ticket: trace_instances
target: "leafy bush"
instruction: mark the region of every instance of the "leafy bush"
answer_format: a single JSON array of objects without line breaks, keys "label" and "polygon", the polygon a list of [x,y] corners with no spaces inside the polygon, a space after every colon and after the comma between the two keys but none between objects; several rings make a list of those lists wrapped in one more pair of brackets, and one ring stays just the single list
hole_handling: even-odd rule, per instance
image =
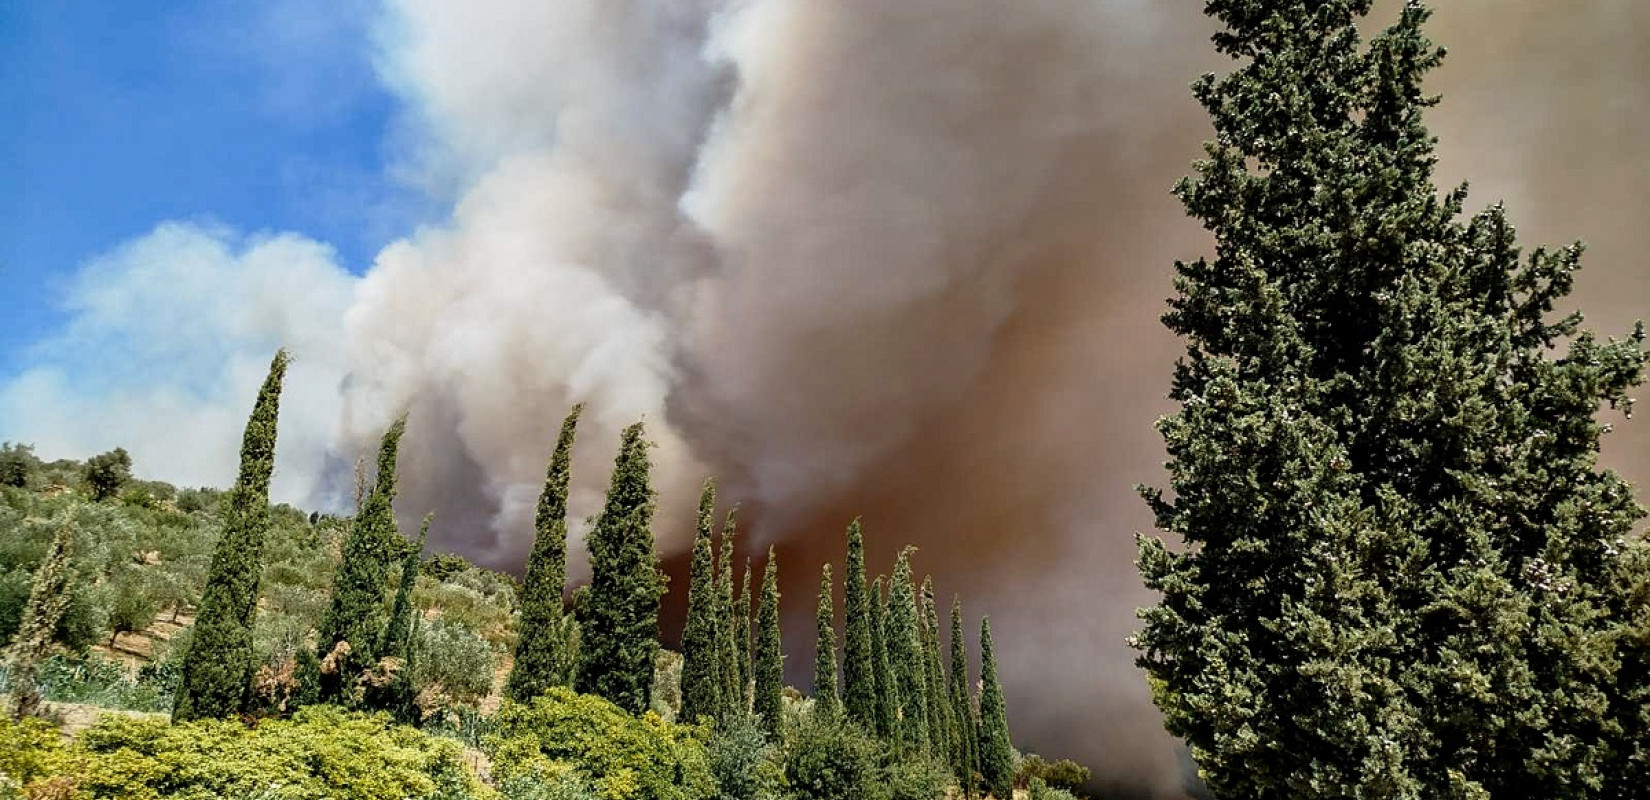
[{"label": "leafy bush", "polygon": [[751,719],[737,717],[726,724],[719,724],[706,748],[708,763],[719,790],[719,800],[769,800],[780,796],[784,780],[783,766],[778,762],[778,749],[767,741],[766,735]]},{"label": "leafy bush", "polygon": [[892,759],[886,768],[884,782],[887,792],[885,796],[889,800],[936,800],[945,796],[952,779],[951,768],[938,760],[924,756],[918,755],[913,757]]},{"label": "leafy bush", "polygon": [[791,732],[785,747],[784,770],[791,797],[801,800],[838,800],[842,798],[862,798],[866,800],[886,800],[887,792],[880,763],[885,754],[882,745],[857,725],[836,714],[807,714]]},{"label": "leafy bush", "polygon": [[457,703],[474,703],[491,692],[497,659],[491,645],[467,626],[438,619],[421,626],[414,644],[416,650],[413,677],[415,687],[421,692],[439,692]]},{"label": "leafy bush", "polygon": [[1061,759],[1051,763],[1036,754],[1026,754],[1017,764],[1014,779],[1015,786],[1029,787],[1031,781],[1040,779],[1052,788],[1079,792],[1091,778],[1092,773],[1088,768],[1068,759]]},{"label": "leafy bush", "polygon": [[585,780],[585,787],[604,800],[705,800],[717,797],[715,780],[708,765],[703,742],[704,728],[667,723],[651,712],[635,718],[603,698],[577,694],[559,686],[528,704],[505,703],[493,719],[495,732],[484,737],[484,747],[502,781],[522,776],[554,776],[569,772]]},{"label": "leafy bush", "polygon": [[390,725],[385,718],[347,713],[329,706],[302,709],[292,720],[266,720],[255,729],[230,721],[209,720],[172,725],[163,720],[108,716],[85,732],[74,745],[53,744],[57,734],[32,723],[19,726],[0,722],[0,744],[9,745],[0,760],[0,769],[36,786],[53,778],[73,786],[77,798],[209,800],[217,798],[327,798],[335,800],[401,800],[405,798],[484,798],[491,795],[464,766],[457,743],[428,737],[410,728]]},{"label": "leafy bush", "polygon": [[588,781],[571,768],[556,770],[553,774],[520,774],[501,781],[498,788],[506,800],[602,800],[588,785]]},{"label": "leafy bush", "polygon": [[[121,665],[98,657],[77,658],[56,654],[37,665],[36,681],[44,698],[56,702],[87,704],[110,708],[149,712],[165,711],[171,707],[177,677],[162,667],[146,668],[133,675]],[[9,676],[0,676],[0,688],[9,688]]]},{"label": "leafy bush", "polygon": [[[15,789],[52,774],[61,768],[65,747],[62,737],[53,725],[33,717],[13,722],[8,715],[0,715],[0,777],[9,778]],[[1,792],[0,796],[11,796]]]},{"label": "leafy bush", "polygon": [[1062,788],[1056,788],[1049,786],[1041,777],[1034,777],[1030,779],[1027,800],[1078,800],[1072,792]]}]

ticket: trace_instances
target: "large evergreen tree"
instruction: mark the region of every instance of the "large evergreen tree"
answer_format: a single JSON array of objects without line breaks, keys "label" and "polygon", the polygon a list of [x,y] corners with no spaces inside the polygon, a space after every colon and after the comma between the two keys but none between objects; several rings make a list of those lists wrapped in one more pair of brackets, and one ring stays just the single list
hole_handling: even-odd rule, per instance
[{"label": "large evergreen tree", "polygon": [[1172,497],[1147,491],[1159,528],[1183,540],[1185,549],[1143,540],[1139,562],[1148,587],[1162,594],[1136,641],[1170,732],[1185,739],[1216,796],[1251,798],[1610,797],[1644,792],[1646,719],[1641,707],[1647,663],[1633,619],[1644,620],[1643,542],[1631,531],[1642,513],[1625,481],[1597,467],[1600,404],[1625,405],[1645,366],[1642,329],[1625,341],[1600,342],[1572,315],[1552,318],[1553,307],[1570,291],[1581,247],[1522,254],[1500,206],[1463,220],[1464,188],[1441,195],[1434,184],[1434,141],[1424,126],[1422,78],[1442,57],[1421,32],[1429,11],[1409,1],[1393,25],[1364,44],[1358,28],[1371,0],[1210,0],[1206,10],[1222,24],[1215,46],[1241,63],[1231,75],[1200,79],[1194,93],[1213,119],[1216,138],[1176,194],[1215,237],[1215,259],[1180,264],[1167,326],[1189,342],[1170,391],[1180,410],[1158,424],[1169,449]]},{"label": "large evergreen tree", "polygon": [[860,521],[856,518],[847,528],[847,557],[844,576],[845,594],[844,600],[845,614],[843,680],[843,701],[849,718],[869,729],[875,728],[876,706],[876,689],[874,681],[871,631],[871,611],[865,576],[863,536]]},{"label": "large evergreen tree", "polygon": [[706,479],[698,509],[696,534],[692,550],[687,616],[681,641],[682,664],[680,682],[682,700],[679,719],[692,724],[706,717],[719,717],[726,723],[727,692],[730,688],[726,669],[733,665],[724,659],[724,646],[731,647],[731,638],[722,635],[721,630],[727,619],[722,603],[720,585],[712,550],[713,518],[716,499],[714,480]]},{"label": "large evergreen tree", "polygon": [[981,650],[982,654],[981,685],[979,700],[980,727],[978,759],[984,789],[992,796],[1005,800],[1012,797],[1014,757],[1007,720],[1005,702],[998,676],[988,616],[981,621]]},{"label": "large evergreen tree", "polygon": [[872,728],[878,736],[887,741],[893,742],[897,737],[900,703],[898,687],[892,677],[887,641],[889,599],[884,594],[885,576],[878,576],[873,582],[870,607],[872,620],[870,624],[873,685],[875,690],[875,719]]},{"label": "large evergreen tree", "polygon": [[891,583],[888,623],[885,633],[892,684],[897,686],[900,705],[899,741],[910,753],[928,750],[931,745],[924,675],[926,671],[921,646],[917,604],[913,588],[909,555],[915,548],[907,546],[898,555]]},{"label": "large evergreen tree", "polygon": [[978,762],[979,728],[972,700],[972,690],[969,683],[961,597],[954,597],[951,613],[951,629],[949,679],[948,683],[949,701],[956,726],[957,747],[953,754],[951,765],[965,797],[973,797],[975,789],[974,779]]},{"label": "large evergreen tree", "polygon": [[566,686],[571,684],[564,602],[566,585],[567,525],[566,521],[572,450],[583,406],[581,402],[573,406],[563,422],[547,471],[545,483],[539,498],[535,519],[535,539],[524,578],[517,641],[512,669],[505,686],[505,695],[518,702],[527,702],[554,686]]},{"label": "large evergreen tree", "polygon": [[38,664],[49,654],[57,627],[71,600],[69,582],[73,576],[70,563],[73,557],[75,540],[72,519],[66,516],[54,537],[41,564],[36,568],[31,580],[31,589],[16,633],[8,648],[6,662],[13,716],[17,720],[36,715],[40,709],[42,698],[36,679]]},{"label": "large evergreen tree", "polygon": [[778,604],[780,599],[777,581],[777,560],[774,551],[770,548],[764,575],[763,589],[757,624],[758,632],[754,653],[754,698],[753,711],[763,729],[772,737],[778,737],[783,720],[783,655]]},{"label": "large evergreen tree", "polygon": [[376,646],[386,623],[383,605],[390,564],[400,544],[392,507],[396,489],[396,467],[400,437],[404,434],[406,419],[404,415],[391,424],[381,440],[374,484],[353,521],[342,548],[342,560],[334,576],[330,605],[322,620],[317,652],[324,669],[319,698],[324,702],[352,703],[358,675],[377,660]]},{"label": "large evergreen tree", "polygon": [[723,525],[717,564],[716,596],[718,621],[717,636],[718,672],[723,682],[721,697],[723,708],[721,713],[725,720],[747,713],[745,675],[750,667],[741,665],[741,636],[747,649],[749,645],[749,611],[738,609],[733,582],[733,560],[737,530],[734,510],[730,508]]},{"label": "large evergreen tree", "polygon": [[599,695],[634,714],[641,714],[650,704],[658,642],[658,614],[665,580],[657,565],[650,526],[654,507],[654,494],[649,481],[650,464],[641,421],[625,428],[603,511],[588,536],[592,575],[587,594],[578,606],[581,640],[577,686],[579,692]]},{"label": "large evergreen tree", "polygon": [[835,650],[834,610],[832,602],[832,585],[830,564],[826,563],[822,568],[816,619],[816,654],[814,672],[814,696],[816,707],[826,713],[835,713],[840,703],[838,692],[837,665]]},{"label": "large evergreen tree", "polygon": [[416,690],[412,677],[414,666],[412,642],[417,630],[418,613],[412,600],[429,528],[434,515],[433,511],[424,518],[416,541],[407,542],[401,565],[401,571],[388,622],[376,650],[381,665],[395,664],[393,678],[386,684],[368,687],[364,693],[363,706],[369,710],[388,712],[398,720],[409,724],[418,722],[419,711],[415,704]]},{"label": "large evergreen tree", "polygon": [[276,353],[244,431],[239,475],[229,494],[223,532],[216,544],[188,650],[182,662],[180,683],[174,698],[173,721],[232,716],[240,711],[249,689],[253,665],[253,626],[262,568],[263,549],[270,523],[269,488],[273,471],[280,394],[289,359],[284,348]]},{"label": "large evergreen tree", "polygon": [[956,739],[945,688],[944,675],[940,653],[937,612],[932,576],[925,576],[921,589],[920,600],[923,612],[921,634],[921,641],[924,671],[923,682],[928,729],[933,755],[948,762],[955,757]]},{"label": "large evergreen tree", "polygon": [[751,559],[747,557],[738,594],[735,598],[733,610],[730,616],[731,622],[730,629],[733,634],[736,651],[736,665],[739,677],[739,689],[734,699],[740,711],[748,711],[750,706],[753,676],[752,652],[752,625],[751,608],[752,564]]}]

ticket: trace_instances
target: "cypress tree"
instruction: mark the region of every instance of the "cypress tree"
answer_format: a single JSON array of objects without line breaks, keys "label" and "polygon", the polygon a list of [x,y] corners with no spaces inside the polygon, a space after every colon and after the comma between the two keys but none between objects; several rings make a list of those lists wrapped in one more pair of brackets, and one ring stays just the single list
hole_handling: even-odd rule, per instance
[{"label": "cypress tree", "polygon": [[927,723],[928,714],[924,686],[925,667],[918,628],[918,615],[908,554],[916,548],[907,547],[898,555],[891,584],[888,624],[886,638],[892,684],[898,687],[900,706],[899,741],[910,752],[924,751],[930,748],[930,734]]},{"label": "cypress tree", "polygon": [[721,593],[712,555],[713,516],[715,503],[714,479],[706,479],[698,510],[696,534],[692,551],[687,617],[681,642],[682,664],[680,683],[682,700],[679,719],[691,724],[707,717],[719,717],[725,724],[730,707],[725,694],[730,688],[726,669],[732,666],[723,656],[724,643],[731,648],[731,639],[721,634],[722,624],[727,618],[719,599]]},{"label": "cypress tree", "polygon": [[571,458],[578,423],[584,407],[581,402],[573,406],[564,420],[547,470],[545,483],[539,498],[535,519],[535,537],[524,580],[516,648],[512,668],[505,686],[505,695],[518,702],[527,702],[554,686],[569,686],[571,682],[564,604],[567,544],[567,502],[570,482]]},{"label": "cypress tree", "polygon": [[985,790],[995,798],[1011,799],[1014,767],[1012,746],[1008,726],[1004,699],[998,677],[988,617],[981,620],[982,684],[979,702],[980,726],[979,751],[979,765]]},{"label": "cypress tree", "polygon": [[974,777],[978,767],[979,726],[972,701],[972,692],[968,678],[968,667],[960,597],[954,597],[951,613],[951,638],[950,649],[949,700],[956,725],[957,747],[953,754],[951,764],[965,797],[973,797],[975,790]]},{"label": "cypress tree", "polygon": [[832,585],[830,563],[822,566],[820,589],[816,618],[816,655],[814,673],[814,695],[816,706],[821,712],[834,714],[840,703],[837,682],[836,644],[834,626],[834,610],[832,602]]},{"label": "cypress tree", "polygon": [[752,700],[750,696],[753,686],[751,592],[753,570],[751,560],[747,556],[739,592],[735,600],[731,627],[737,652],[736,659],[739,676],[739,689],[736,699],[742,711],[748,711]]},{"label": "cypress tree", "polygon": [[744,673],[740,666],[741,649],[738,639],[742,630],[747,648],[749,637],[748,612],[738,612],[733,584],[733,558],[736,536],[735,512],[731,508],[724,521],[718,557],[716,591],[718,674],[723,682],[721,695],[724,718],[731,719],[731,715],[746,713]]},{"label": "cypress tree", "polygon": [[755,648],[754,669],[755,678],[754,697],[754,712],[764,730],[772,737],[778,737],[783,718],[783,658],[778,605],[780,597],[777,584],[777,560],[774,551],[770,547],[764,577],[762,598],[758,616],[758,635]]},{"label": "cypress tree", "polygon": [[329,607],[322,620],[317,653],[324,667],[319,696],[323,702],[350,703],[359,673],[378,660],[375,649],[384,626],[383,600],[390,562],[399,540],[391,507],[396,489],[396,466],[399,441],[405,430],[405,415],[392,424],[381,439],[376,476],[373,487],[355,518],[342,548],[342,560],[335,574]]},{"label": "cypress tree", "polygon": [[845,575],[845,632],[843,674],[843,701],[849,718],[869,729],[876,727],[877,692],[874,673],[871,632],[871,610],[865,579],[863,537],[860,520],[856,519],[847,528],[847,557]]},{"label": "cypress tree", "polygon": [[925,576],[922,586],[921,599],[923,613],[921,635],[922,652],[924,665],[923,685],[928,726],[932,751],[935,756],[948,761],[954,757],[956,744],[949,704],[946,698],[944,678],[940,655],[937,614],[932,576]]},{"label": "cypress tree", "polygon": [[402,561],[402,569],[389,620],[377,651],[381,656],[399,658],[405,661],[410,646],[413,618],[416,612],[412,604],[411,595],[416,583],[429,528],[434,515],[432,511],[422,521],[416,542],[407,542],[407,549]]},{"label": "cypress tree", "polygon": [[635,715],[649,708],[658,643],[658,612],[665,585],[654,556],[651,523],[655,496],[649,482],[650,463],[640,421],[625,429],[604,508],[587,538],[592,571],[587,595],[578,607],[581,641],[577,690],[583,693],[599,695]]},{"label": "cypress tree", "polygon": [[1296,798],[1309,786],[1324,796],[1589,798],[1643,794],[1650,720],[1632,698],[1650,672],[1633,626],[1646,604],[1639,508],[1629,484],[1597,466],[1603,404],[1624,408],[1646,365],[1642,328],[1624,340],[1602,341],[1580,328],[1580,315],[1552,316],[1572,288],[1581,246],[1523,253],[1501,206],[1465,217],[1466,190],[1439,192],[1422,80],[1442,59],[1422,31],[1430,12],[1420,1],[1404,4],[1394,23],[1365,42],[1360,28],[1370,0],[1215,0],[1206,9],[1222,25],[1215,46],[1239,62],[1231,74],[1199,80],[1194,93],[1212,118],[1216,136],[1176,194],[1215,238],[1215,258],[1177,264],[1176,294],[1164,323],[1188,342],[1170,392],[1179,409],[1158,424],[1169,451],[1170,493],[1146,491],[1158,526],[1185,546],[1142,540],[1139,562],[1147,586],[1160,595],[1135,642],[1170,731],[1187,742],[1214,795],[1265,800]]},{"label": "cypress tree", "polygon": [[889,653],[887,647],[887,631],[888,603],[883,590],[885,576],[879,576],[874,580],[870,606],[872,618],[869,626],[872,642],[872,663],[876,705],[874,728],[877,735],[887,741],[893,742],[897,736],[900,704],[897,684],[891,677]]},{"label": "cypress tree", "polygon": [[17,631],[8,649],[7,661],[13,717],[17,720],[39,713],[42,698],[36,680],[37,666],[50,652],[54,634],[70,599],[69,582],[72,576],[70,563],[74,550],[74,533],[72,519],[66,515],[55,535],[40,566],[36,568],[31,581],[31,590]]},{"label": "cypress tree", "polygon": [[230,493],[223,533],[217,542],[187,653],[182,661],[180,682],[174,698],[173,721],[185,721],[202,718],[227,717],[239,713],[249,690],[253,665],[252,638],[264,546],[270,522],[268,493],[274,465],[280,392],[290,357],[283,348],[275,354],[244,431],[239,475]]}]

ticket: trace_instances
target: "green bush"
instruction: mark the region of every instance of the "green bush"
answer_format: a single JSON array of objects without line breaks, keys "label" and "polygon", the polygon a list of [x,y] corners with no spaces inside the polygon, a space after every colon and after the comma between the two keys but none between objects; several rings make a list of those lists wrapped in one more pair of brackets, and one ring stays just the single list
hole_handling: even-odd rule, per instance
[{"label": "green bush", "polygon": [[[0,715],[0,777],[10,779],[13,791],[38,779],[50,776],[60,769],[66,748],[60,734],[51,724],[36,718],[28,718],[15,722],[7,715]],[[10,796],[3,792],[4,786],[0,784],[0,796]]]},{"label": "green bush", "polygon": [[1049,786],[1041,777],[1034,777],[1030,779],[1027,800],[1078,800],[1072,792],[1062,788],[1056,788]]},{"label": "green bush", "polygon": [[769,800],[780,796],[784,781],[783,767],[778,760],[778,748],[768,742],[765,733],[748,717],[736,717],[727,724],[719,723],[706,748],[708,763],[719,790],[719,800]]},{"label": "green bush", "polygon": [[635,718],[604,699],[556,687],[530,704],[505,703],[493,719],[494,732],[484,737],[484,747],[502,781],[522,776],[555,776],[570,771],[586,781],[585,786],[603,800],[697,800],[717,797],[716,785],[706,759],[703,728],[667,723],[651,712]]},{"label": "green bush", "polygon": [[885,756],[882,745],[857,725],[836,714],[809,714],[801,717],[798,725],[790,731],[785,747],[784,770],[790,796],[802,800],[838,800],[842,798],[862,798],[866,800],[886,800],[888,795],[880,762]]},{"label": "green bush", "polygon": [[892,759],[886,768],[884,782],[887,800],[936,800],[945,796],[952,779],[951,769],[941,761],[925,756],[918,755],[913,757]]},{"label": "green bush", "polygon": [[266,720],[254,729],[233,721],[205,720],[170,726],[164,719],[109,716],[84,732],[75,744],[55,750],[38,728],[0,727],[0,744],[14,744],[0,760],[0,769],[30,771],[27,780],[68,779],[79,798],[137,800],[214,800],[221,798],[384,800],[488,797],[492,795],[464,766],[457,743],[428,737],[412,729],[389,724],[386,718],[348,713],[332,707],[310,707],[288,720]]},{"label": "green bush", "polygon": [[571,768],[564,768],[548,774],[518,774],[499,782],[499,791],[508,800],[601,800],[600,796],[589,788],[587,779]]},{"label": "green bush", "polygon": [[1033,780],[1042,779],[1049,788],[1073,791],[1080,791],[1093,775],[1088,768],[1068,759],[1061,759],[1051,763],[1036,754],[1026,754],[1017,764],[1014,779],[1015,786],[1028,787]]},{"label": "green bush", "polygon": [[[37,666],[36,680],[45,699],[56,702],[84,704],[135,711],[156,712],[169,709],[176,684],[175,677],[162,667],[146,667],[133,676],[124,666],[95,656],[80,658],[57,654],[46,659]],[[9,688],[9,676],[0,675],[0,688]]]},{"label": "green bush", "polygon": [[497,657],[491,645],[467,626],[437,618],[421,626],[414,644],[416,649],[413,681],[418,690],[439,691],[458,703],[474,703],[491,692]]}]

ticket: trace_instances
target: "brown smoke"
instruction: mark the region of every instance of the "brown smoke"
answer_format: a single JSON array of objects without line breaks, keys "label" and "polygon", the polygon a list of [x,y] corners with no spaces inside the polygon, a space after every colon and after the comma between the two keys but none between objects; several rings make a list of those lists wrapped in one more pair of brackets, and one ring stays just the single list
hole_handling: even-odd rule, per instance
[{"label": "brown smoke", "polygon": [[[451,521],[444,543],[514,570],[527,546],[526,517],[560,416],[575,399],[592,403],[580,447],[575,514],[595,509],[618,426],[647,414],[662,475],[661,539],[678,548],[700,474],[715,472],[758,543],[778,542],[787,581],[792,681],[806,680],[810,587],[823,560],[841,562],[843,525],[863,515],[874,571],[887,571],[900,544],[918,543],[917,568],[965,599],[971,625],[992,614],[1017,742],[1042,754],[1084,760],[1108,787],[1149,798],[1182,795],[1180,765],[1123,642],[1147,597],[1133,568],[1132,533],[1151,529],[1133,484],[1163,482],[1161,444],[1152,430],[1179,345],[1158,324],[1174,260],[1207,253],[1209,243],[1168,194],[1209,130],[1185,87],[1201,71],[1220,67],[1195,4],[1086,0],[797,0],[608,2],[436,4],[402,2],[388,61],[431,132],[430,173],[459,187],[454,221],[385,251],[349,317],[356,370],[343,437],[361,446],[396,408],[413,406],[405,513],[436,507]],[[1433,85],[1448,95],[1434,117],[1446,178],[1475,177],[1475,203],[1507,198],[1529,244],[1585,238],[1595,246],[1576,299],[1602,332],[1620,332],[1650,304],[1650,285],[1634,262],[1650,163],[1635,146],[1650,107],[1650,6],[1631,0],[1582,4],[1457,0],[1441,10],[1432,32],[1453,54]],[[1643,424],[1630,424],[1613,440],[1609,456],[1632,477],[1650,477]]]}]

